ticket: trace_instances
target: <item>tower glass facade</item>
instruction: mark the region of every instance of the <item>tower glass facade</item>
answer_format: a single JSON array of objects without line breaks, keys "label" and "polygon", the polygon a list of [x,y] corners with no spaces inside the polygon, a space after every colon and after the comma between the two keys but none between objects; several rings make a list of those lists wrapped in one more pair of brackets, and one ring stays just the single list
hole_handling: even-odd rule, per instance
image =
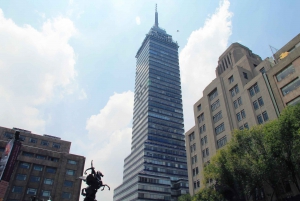
[{"label": "tower glass facade", "polygon": [[156,11],[155,16],[155,24],[150,30],[143,42],[137,53],[134,106],[131,154],[126,158],[124,162],[123,183],[114,190],[114,201],[149,200],[177,200],[178,196],[188,193],[187,167],[186,160],[182,103],[180,77],[178,57],[178,44],[172,40],[172,36],[158,26],[158,15]]}]

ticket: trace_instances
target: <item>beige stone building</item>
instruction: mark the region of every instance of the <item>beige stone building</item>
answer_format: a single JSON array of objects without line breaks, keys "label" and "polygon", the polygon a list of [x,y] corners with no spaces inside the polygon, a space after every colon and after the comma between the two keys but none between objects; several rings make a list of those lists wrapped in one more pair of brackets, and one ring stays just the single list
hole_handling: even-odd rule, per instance
[{"label": "beige stone building", "polygon": [[0,127],[0,151],[3,152],[8,141],[13,137],[16,130],[20,131],[20,138],[23,140],[21,150],[14,168],[4,200],[9,201],[21,201],[30,200],[30,197],[34,195],[42,200],[47,200],[51,194],[52,200],[69,201],[78,201],[79,199],[81,186],[82,181],[77,178],[83,174],[85,157],[69,153],[71,144],[71,142],[65,141],[57,137],[48,135],[38,135],[22,129],[14,128],[12,129]]},{"label": "beige stone building", "polygon": [[238,43],[231,44],[228,48],[219,58],[218,65],[216,69],[216,78],[203,90],[203,96],[194,105],[194,112],[195,126],[185,133],[186,143],[189,184],[189,191],[192,196],[203,186],[202,181],[202,171],[205,164],[209,163],[211,157],[231,139],[231,134],[234,129],[243,129],[269,121],[278,117],[283,108],[287,105],[296,103],[300,101],[300,88],[296,88],[300,85],[300,80],[299,76],[300,72],[300,34],[274,54],[275,61],[269,57],[263,60],[246,47]]}]

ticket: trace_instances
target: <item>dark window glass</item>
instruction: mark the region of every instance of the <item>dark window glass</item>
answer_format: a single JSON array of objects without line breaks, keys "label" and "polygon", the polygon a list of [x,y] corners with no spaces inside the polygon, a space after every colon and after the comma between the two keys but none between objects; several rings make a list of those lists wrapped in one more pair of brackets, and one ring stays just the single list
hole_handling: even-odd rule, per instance
[{"label": "dark window glass", "polygon": [[36,158],[44,160],[46,160],[47,157],[46,156],[37,154],[36,157]]},{"label": "dark window glass", "polygon": [[26,137],[22,135],[20,135],[19,138],[21,141],[25,141],[26,139]]},{"label": "dark window glass", "polygon": [[241,113],[241,115],[243,119],[246,118],[246,114],[244,110],[242,110]]},{"label": "dark window glass", "polygon": [[222,120],[222,111],[219,112],[215,115],[213,116],[213,120],[215,123],[219,121],[221,118]]},{"label": "dark window glass", "polygon": [[50,161],[57,162],[59,161],[59,158],[52,157],[48,157],[49,162]]},{"label": "dark window glass", "polygon": [[254,85],[254,89],[255,93],[258,93],[260,91],[258,86],[257,83]]},{"label": "dark window glass", "polygon": [[62,198],[66,199],[70,199],[71,197],[71,193],[65,192],[62,193]]},{"label": "dark window glass", "polygon": [[264,74],[266,72],[264,67],[263,66],[260,70],[261,73]]},{"label": "dark window glass", "polygon": [[204,136],[204,142],[206,145],[207,141],[207,136]]},{"label": "dark window glass", "polygon": [[283,96],[284,96],[288,94],[292,91],[299,87],[300,85],[300,79],[298,78],[294,80],[285,86],[281,89]]},{"label": "dark window glass", "polygon": [[213,100],[217,95],[218,97],[218,92],[217,89],[213,90],[209,95],[209,99],[210,101]]},{"label": "dark window glass", "polygon": [[67,175],[71,175],[71,176],[75,175],[75,170],[67,170],[66,173]]},{"label": "dark window glass", "polygon": [[16,180],[25,181],[27,177],[25,174],[18,174],[17,173]]},{"label": "dark window glass", "polygon": [[220,103],[218,99],[216,102],[214,102],[211,106],[211,110],[213,111],[217,109],[220,105]]},{"label": "dark window glass", "polygon": [[258,102],[260,106],[263,106],[264,104],[264,102],[261,96],[259,99],[258,97]]},{"label": "dark window glass", "polygon": [[236,99],[233,103],[234,104],[234,108],[237,109],[238,108],[238,104]]},{"label": "dark window glass", "polygon": [[37,189],[33,188],[28,188],[27,190],[27,194],[30,195],[36,195],[37,191]]},{"label": "dark window glass", "polygon": [[49,142],[44,140],[42,140],[41,143],[41,145],[46,146],[50,145],[49,144]]},{"label": "dark window glass", "polygon": [[217,135],[225,130],[225,128],[224,123],[221,123],[220,125],[215,128],[216,135]]},{"label": "dark window glass", "polygon": [[249,129],[248,123],[245,123],[244,126],[244,128]]},{"label": "dark window glass", "polygon": [[12,191],[14,193],[21,193],[23,189],[23,187],[21,186],[13,186]]},{"label": "dark window glass", "polygon": [[77,163],[76,161],[72,160],[68,160],[68,163],[74,165],[78,164]]},{"label": "dark window glass", "polygon": [[247,73],[243,72],[243,75],[245,79],[248,79]]},{"label": "dark window glass", "polygon": [[254,88],[252,86],[249,90],[249,92],[251,96],[251,97],[255,95]]},{"label": "dark window glass", "polygon": [[201,108],[201,104],[197,106],[198,111],[200,111],[202,107]]},{"label": "dark window glass", "polygon": [[203,128],[203,132],[207,131],[206,130],[206,125],[204,123]]},{"label": "dark window glass", "polygon": [[30,176],[30,182],[40,182],[40,177],[36,176]]},{"label": "dark window glass", "polygon": [[73,182],[71,181],[65,180],[64,182],[64,186],[68,187],[72,187],[73,186]]},{"label": "dark window glass", "polygon": [[42,171],[43,170],[43,166],[39,165],[34,165],[33,169],[37,171]]},{"label": "dark window glass", "polygon": [[13,133],[6,132],[5,131],[4,136],[9,139],[13,139],[14,135]]},{"label": "dark window glass", "polygon": [[32,153],[23,151],[22,154],[23,156],[30,157],[34,157],[34,154]]},{"label": "dark window glass", "polygon": [[262,113],[264,121],[267,121],[269,118],[267,112],[266,111]]},{"label": "dark window glass", "polygon": [[232,76],[228,78],[230,84],[231,83],[234,81],[234,77]]},{"label": "dark window glass", "polygon": [[53,184],[53,179],[47,178],[44,179],[44,184],[51,185]]},{"label": "dark window glass", "polygon": [[240,96],[237,100],[239,105],[242,105],[242,100]]},{"label": "dark window glass", "polygon": [[209,148],[206,148],[206,156],[209,156]]},{"label": "dark window glass", "polygon": [[224,146],[227,142],[227,137],[225,136],[223,137],[217,141],[217,148],[220,148]]},{"label": "dark window glass", "polygon": [[21,162],[20,164],[20,168],[29,169],[30,168],[30,164],[25,162]]},{"label": "dark window glass", "polygon": [[58,149],[59,147],[60,149],[60,144],[58,143],[54,143],[53,141],[53,147]]},{"label": "dark window glass", "polygon": [[285,78],[286,77],[290,74],[294,73],[295,71],[295,67],[294,69],[293,65],[290,65],[287,67],[279,73],[276,75],[277,80],[278,82]]},{"label": "dark window glass", "polygon": [[256,100],[253,102],[253,106],[256,111],[259,107],[258,104],[258,102]]},{"label": "dark window glass", "polygon": [[50,191],[42,190],[41,196],[44,197],[49,197],[51,195]]},{"label": "dark window glass", "polygon": [[29,142],[32,143],[37,143],[37,139],[35,138],[29,138]]},{"label": "dark window glass", "polygon": [[197,188],[201,187],[200,186],[200,182],[201,181],[197,180]]},{"label": "dark window glass", "polygon": [[241,115],[242,114],[238,113],[236,115],[238,121],[241,121]]},{"label": "dark window glass", "polygon": [[46,172],[51,173],[56,173],[56,168],[48,167],[46,168]]},{"label": "dark window glass", "polygon": [[259,124],[262,124],[263,122],[262,116],[260,115],[258,115],[257,118]]},{"label": "dark window glass", "polygon": [[245,127],[241,126],[240,125],[239,130],[243,130],[244,128]]}]

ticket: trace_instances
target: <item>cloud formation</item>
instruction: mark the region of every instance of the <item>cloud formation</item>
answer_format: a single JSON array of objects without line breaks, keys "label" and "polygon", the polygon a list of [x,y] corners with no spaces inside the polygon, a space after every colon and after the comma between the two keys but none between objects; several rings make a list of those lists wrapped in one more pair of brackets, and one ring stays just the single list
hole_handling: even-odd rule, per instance
[{"label": "cloud formation", "polygon": [[76,30],[71,20],[66,18],[60,17],[45,21],[40,30],[38,30],[29,25],[19,26],[10,19],[5,18],[0,8],[0,74],[2,75],[0,81],[0,109],[1,113],[0,120],[2,126],[11,127],[20,127],[40,133],[44,131],[45,121],[44,114],[40,112],[39,107],[48,102],[56,95],[62,96],[67,93],[74,92],[73,86],[77,86],[74,82],[77,74],[74,67],[75,63],[75,56],[73,48],[68,43],[70,38],[76,34]]},{"label": "cloud formation", "polygon": [[135,20],[136,20],[136,24],[139,25],[140,25],[141,21],[139,16],[137,16]]},{"label": "cloud formation", "polygon": [[198,100],[203,96],[202,92],[207,85],[216,77],[215,70],[218,61],[218,57],[222,54],[228,45],[229,38],[232,32],[231,21],[232,14],[229,10],[230,3],[229,0],[221,0],[219,5],[214,14],[207,18],[203,26],[197,30],[192,32],[188,39],[187,43],[180,53],[179,57],[182,82],[184,116],[185,120],[185,131],[189,130],[194,124],[194,119],[193,106],[197,100]]},{"label": "cloud formation", "polygon": [[92,116],[87,120],[86,127],[88,131],[89,139],[94,141],[88,146],[81,144],[83,150],[89,150],[86,159],[86,167],[90,167],[90,161],[94,159],[94,166],[104,174],[103,181],[111,187],[111,191],[105,190],[97,195],[99,200],[112,200],[114,188],[121,184],[123,176],[123,162],[130,152],[131,136],[132,132],[131,125],[133,115],[134,93],[130,91],[120,93],[116,93],[110,97],[107,103],[104,107],[98,114]]}]

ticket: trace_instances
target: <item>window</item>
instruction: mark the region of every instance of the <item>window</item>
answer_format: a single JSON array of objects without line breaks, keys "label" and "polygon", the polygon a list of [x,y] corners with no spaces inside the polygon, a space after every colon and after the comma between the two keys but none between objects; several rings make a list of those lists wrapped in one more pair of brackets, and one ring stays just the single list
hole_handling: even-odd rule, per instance
[{"label": "window", "polygon": [[209,156],[209,148],[206,148],[206,156]]},{"label": "window", "polygon": [[217,148],[220,148],[224,146],[227,142],[227,137],[225,136],[223,137],[217,141]]},{"label": "window", "polygon": [[243,72],[243,75],[245,79],[248,79],[247,73]]},{"label": "window", "polygon": [[300,96],[298,96],[298,97],[286,104],[289,106],[292,106],[298,104],[300,101]]},{"label": "window", "polygon": [[206,157],[205,150],[202,150],[202,157],[205,158]]},{"label": "window", "polygon": [[59,161],[59,158],[52,157],[48,157],[49,162],[50,161],[57,162]]},{"label": "window", "polygon": [[50,191],[42,190],[41,196],[44,197],[49,197],[50,195]]},{"label": "window", "polygon": [[32,143],[37,143],[37,139],[35,138],[29,138],[29,142]]},{"label": "window", "polygon": [[192,157],[192,164],[198,163],[197,162],[197,155],[196,155]]},{"label": "window", "polygon": [[232,76],[228,78],[229,82],[229,84],[235,81],[234,80],[233,74]]},{"label": "window", "polygon": [[243,130],[244,128],[245,127],[241,126],[240,125],[239,130]]},{"label": "window", "polygon": [[204,143],[207,144],[207,136],[204,136]]},{"label": "window", "polygon": [[249,92],[252,98],[252,96],[253,96],[260,91],[258,86],[256,82],[252,87],[249,88]]},{"label": "window", "polygon": [[278,82],[280,81],[289,75],[295,72],[295,69],[292,64],[290,65],[283,70],[279,73],[276,75],[277,80]]},{"label": "window", "polygon": [[201,114],[197,117],[198,121],[198,123],[202,123],[200,122],[204,121],[204,113]]},{"label": "window", "polygon": [[41,145],[46,146],[50,145],[49,144],[49,142],[44,140],[42,140],[41,143]]},{"label": "window", "polygon": [[203,147],[204,143],[204,138],[201,138],[201,144]]},{"label": "window", "polygon": [[217,96],[218,96],[218,94],[217,89],[214,90],[208,95],[209,97],[210,102],[212,100]]},{"label": "window", "polygon": [[27,177],[25,174],[18,174],[17,173],[16,180],[25,181]]},{"label": "window", "polygon": [[62,198],[66,199],[70,199],[71,197],[71,193],[65,192],[62,193]]},{"label": "window", "polygon": [[256,100],[253,102],[253,106],[256,111],[258,108],[259,108],[257,100]]},{"label": "window", "polygon": [[236,99],[233,103],[234,104],[234,108],[237,109],[238,108],[238,104]]},{"label": "window", "polygon": [[72,160],[68,160],[68,164],[76,165],[78,163],[76,161]]},{"label": "window", "polygon": [[244,126],[244,128],[249,129],[248,123],[245,123]]},{"label": "window", "polygon": [[43,166],[39,165],[34,165],[33,169],[37,171],[42,171],[43,170]]},{"label": "window", "polygon": [[299,87],[300,85],[300,81],[299,77],[297,78],[281,89],[283,96],[284,96],[288,94],[292,91]]},{"label": "window", "polygon": [[21,186],[13,186],[12,192],[15,193],[21,193],[23,189],[23,187]]},{"label": "window", "polygon": [[71,181],[65,180],[64,182],[64,186],[68,187],[72,187],[73,186],[73,182]]},{"label": "window", "polygon": [[23,156],[30,157],[34,157],[34,154],[32,153],[23,151],[22,154]]},{"label": "window", "polygon": [[240,121],[242,120],[240,111],[239,113],[236,114],[237,120]]},{"label": "window", "polygon": [[238,85],[235,85],[230,91],[232,97],[233,97],[240,92],[239,91]]},{"label": "window", "polygon": [[199,173],[198,167],[196,167],[196,175],[200,174]]},{"label": "window", "polygon": [[269,119],[268,115],[266,111],[265,111],[262,113],[264,121],[267,121]]},{"label": "window", "polygon": [[222,111],[219,112],[215,115],[213,116],[213,120],[215,123],[219,121],[221,118],[222,120]]},{"label": "window", "polygon": [[242,100],[240,96],[237,100],[240,107],[242,104]]},{"label": "window", "polygon": [[264,102],[261,96],[259,99],[258,97],[258,102],[260,106],[263,106],[264,104]]},{"label": "window", "polygon": [[204,133],[203,132],[203,129],[201,125],[199,129],[200,129],[200,134]]},{"label": "window", "polygon": [[194,189],[196,189],[197,188],[196,181],[194,183]]},{"label": "window", "polygon": [[53,179],[47,178],[44,179],[44,184],[48,185],[52,185],[53,183]]},{"label": "window", "polygon": [[246,114],[244,110],[241,110],[241,115],[243,119],[246,118]]},{"label": "window", "polygon": [[38,159],[46,160],[47,157],[46,156],[37,154],[36,157]]},{"label": "window", "polygon": [[56,168],[48,167],[46,169],[47,174],[48,173],[56,173]]},{"label": "window", "polygon": [[214,102],[211,106],[211,110],[213,111],[217,109],[220,105],[220,103],[218,99],[216,102]]},{"label": "window", "polygon": [[25,162],[21,162],[20,164],[20,168],[29,169],[30,168],[30,164]]},{"label": "window", "polygon": [[260,115],[258,115],[257,118],[259,124],[262,124],[263,122],[262,116]]},{"label": "window", "polygon": [[200,182],[201,181],[197,180],[197,188],[200,188]]},{"label": "window", "polygon": [[225,129],[224,123],[221,123],[220,125],[215,128],[215,131],[216,135],[217,135],[224,131]]},{"label": "window", "polygon": [[195,139],[194,131],[193,133],[189,135],[189,140],[191,141]]},{"label": "window", "polygon": [[206,128],[205,124],[201,127],[203,127],[203,132],[207,131],[206,130]]},{"label": "window", "polygon": [[67,170],[66,173],[67,175],[71,175],[71,176],[75,175],[75,170]]},{"label": "window", "polygon": [[201,104],[197,106],[198,111],[200,111],[202,107]]},{"label": "window", "polygon": [[6,132],[5,131],[4,136],[9,139],[13,139],[14,138],[14,134],[12,133]]},{"label": "window", "polygon": [[58,143],[54,143],[53,141],[53,146],[51,147],[59,149],[60,148],[60,144]]},{"label": "window", "polygon": [[263,74],[266,72],[264,67],[262,67],[259,71]]},{"label": "window", "polygon": [[22,135],[20,135],[19,138],[21,141],[25,141],[26,139],[26,137]]},{"label": "window", "polygon": [[28,188],[27,190],[27,194],[30,195],[36,195],[37,191],[37,189],[32,188]]},{"label": "window", "polygon": [[34,176],[30,176],[30,182],[40,182],[40,177]]}]

